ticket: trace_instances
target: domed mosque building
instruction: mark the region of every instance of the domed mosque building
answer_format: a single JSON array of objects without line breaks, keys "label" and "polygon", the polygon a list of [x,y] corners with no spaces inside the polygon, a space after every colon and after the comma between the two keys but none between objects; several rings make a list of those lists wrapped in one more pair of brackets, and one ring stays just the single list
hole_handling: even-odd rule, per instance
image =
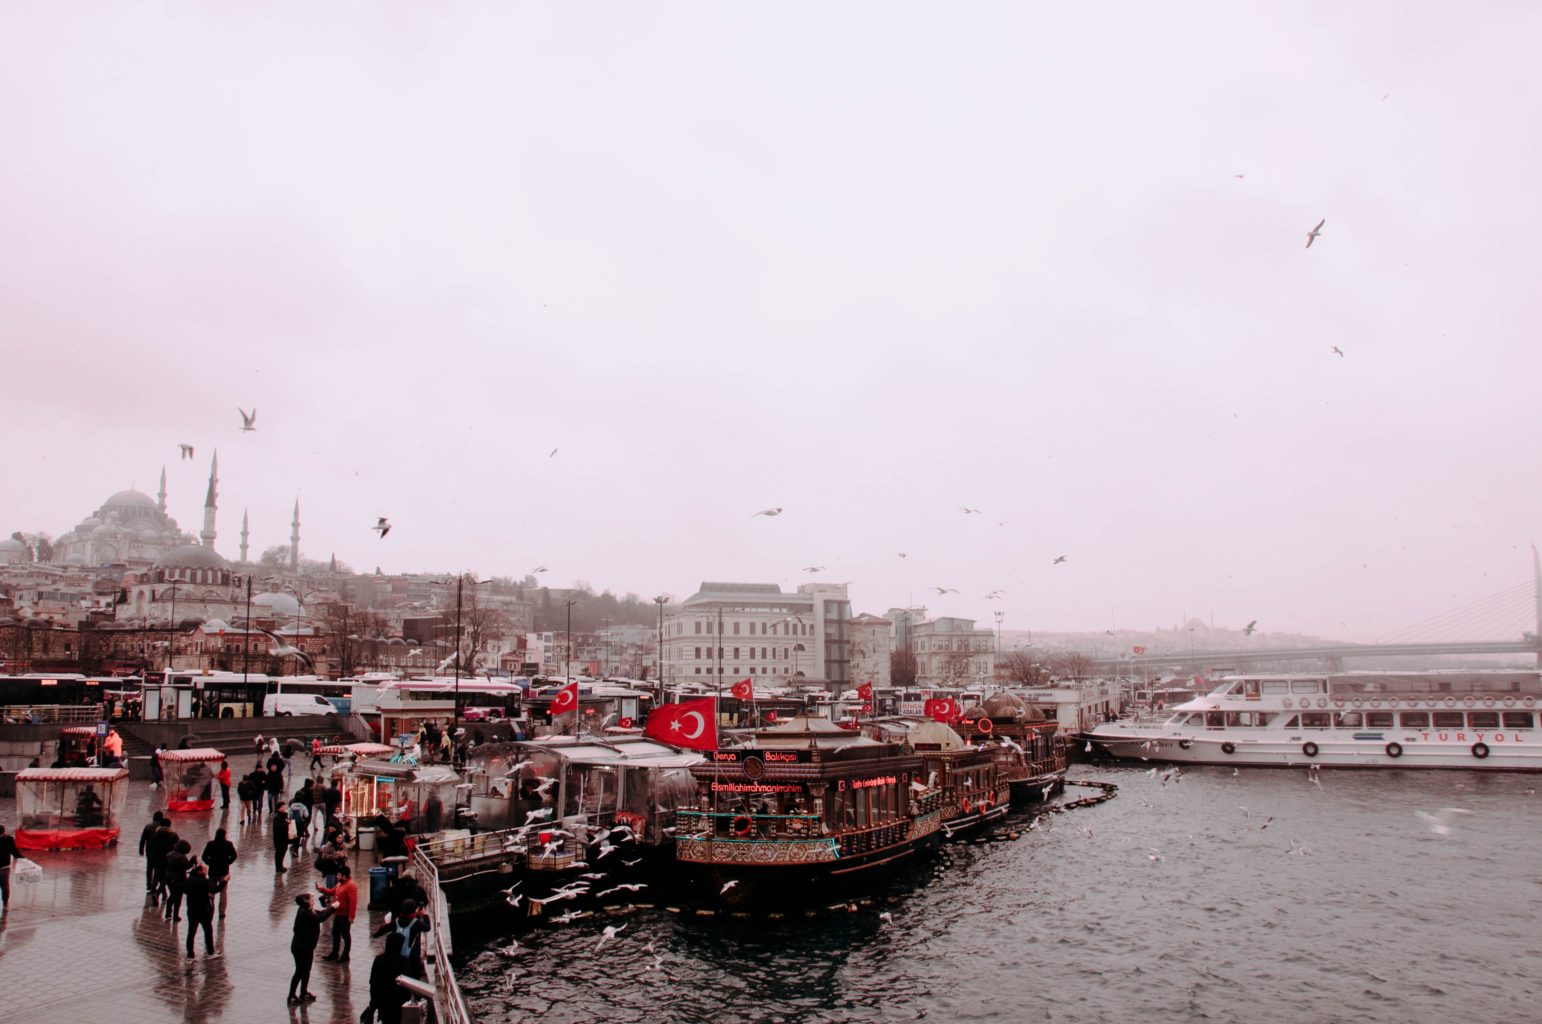
[{"label": "domed mosque building", "polygon": [[176,548],[197,543],[197,537],[181,530],[176,522],[166,511],[166,477],[163,469],[158,500],[131,487],[108,497],[97,510],[53,543],[53,562],[67,566],[92,567],[117,563],[133,568],[148,567]]}]

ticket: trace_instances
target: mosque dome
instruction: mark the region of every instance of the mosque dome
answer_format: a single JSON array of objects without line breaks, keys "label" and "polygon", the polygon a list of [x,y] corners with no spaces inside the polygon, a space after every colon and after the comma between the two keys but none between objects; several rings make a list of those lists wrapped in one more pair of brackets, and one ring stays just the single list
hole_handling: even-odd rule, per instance
[{"label": "mosque dome", "polygon": [[30,561],[30,554],[26,545],[12,538],[0,539],[0,565],[12,564]]},{"label": "mosque dome", "polygon": [[229,630],[228,624],[223,620],[216,617],[208,620],[203,624],[204,633],[223,633]]},{"label": "mosque dome", "polygon": [[1015,695],[1007,692],[999,692],[986,699],[983,703],[984,712],[989,718],[1021,719],[1026,711],[1026,707],[1023,701]]},{"label": "mosque dome", "polygon": [[154,498],[135,489],[130,489],[118,492],[107,499],[102,507],[106,509],[121,508],[147,509],[154,510],[159,508]]},{"label": "mosque dome", "polygon": [[10,537],[0,539],[0,552],[25,552],[27,549],[25,544]]},{"label": "mosque dome", "polygon": [[228,571],[230,567],[226,560],[210,548],[199,545],[183,545],[170,551],[155,563],[155,567],[161,569],[183,569],[196,570],[200,569]]},{"label": "mosque dome", "polygon": [[255,595],[252,599],[253,606],[265,609],[276,615],[297,616],[302,615],[302,609],[300,603],[293,595],[280,591],[273,591]]}]

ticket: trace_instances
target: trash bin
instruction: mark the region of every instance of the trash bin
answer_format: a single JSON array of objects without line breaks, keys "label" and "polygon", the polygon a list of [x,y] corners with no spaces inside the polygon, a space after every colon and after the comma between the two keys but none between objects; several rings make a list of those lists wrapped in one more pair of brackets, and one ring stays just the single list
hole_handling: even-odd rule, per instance
[{"label": "trash bin", "polygon": [[385,904],[389,888],[392,882],[392,873],[390,868],[379,866],[369,868],[369,904],[373,907],[381,906]]},{"label": "trash bin", "polygon": [[376,843],[376,829],[371,826],[359,826],[356,831],[356,844],[359,851],[374,851]]}]

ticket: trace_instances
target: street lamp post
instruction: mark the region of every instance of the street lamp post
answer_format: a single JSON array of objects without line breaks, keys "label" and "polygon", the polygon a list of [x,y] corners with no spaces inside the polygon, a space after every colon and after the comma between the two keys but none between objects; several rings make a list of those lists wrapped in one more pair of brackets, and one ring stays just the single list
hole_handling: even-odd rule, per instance
[{"label": "street lamp post", "polygon": [[564,683],[571,682],[572,674],[573,650],[571,623],[571,611],[575,600],[570,598],[564,601],[566,608],[566,633],[564,649]]},{"label": "street lamp post", "polygon": [[[653,599],[658,606],[658,628],[656,652],[656,687],[658,691],[658,704],[662,704],[664,700],[664,644],[663,640],[664,614],[664,607],[667,600],[665,596],[659,595]],[[1541,653],[1538,658],[1542,658]]]}]

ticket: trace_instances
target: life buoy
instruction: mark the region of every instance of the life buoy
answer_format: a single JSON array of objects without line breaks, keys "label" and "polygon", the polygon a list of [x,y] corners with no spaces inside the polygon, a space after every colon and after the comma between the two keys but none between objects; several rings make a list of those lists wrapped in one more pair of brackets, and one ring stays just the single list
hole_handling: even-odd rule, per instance
[{"label": "life buoy", "polygon": [[1358,708],[1362,706],[1362,698],[1356,697],[1351,699],[1350,703],[1352,707]]},{"label": "life buoy", "polygon": [[1503,700],[1503,705],[1506,707],[1513,707],[1515,703],[1515,699],[1512,697],[1505,697]]},{"label": "life buoy", "polygon": [[751,817],[747,815],[738,815],[732,820],[730,828],[732,833],[735,837],[742,838],[749,836],[753,831],[753,821]]},{"label": "life buoy", "polygon": [[1181,749],[1187,750],[1192,747],[1192,741],[1188,739],[1181,739],[1178,744]]},{"label": "life buoy", "polygon": [[1486,759],[1489,755],[1489,748],[1484,742],[1477,742],[1471,748],[1471,753],[1477,759]]},{"label": "life buoy", "polygon": [[1229,741],[1223,742],[1220,749],[1225,754],[1230,755],[1235,752],[1235,746],[1232,742]]},{"label": "life buoy", "polygon": [[1341,695],[1334,695],[1332,699],[1336,707],[1342,707],[1345,703],[1345,698]]},{"label": "life buoy", "polygon": [[1396,742],[1389,742],[1385,748],[1385,752],[1389,758],[1397,758],[1401,756],[1403,752],[1402,746]]},{"label": "life buoy", "polygon": [[1524,702],[1526,708],[1533,708],[1535,702],[1533,698],[1527,697]]},{"label": "life buoy", "polygon": [[1448,697],[1443,701],[1447,707],[1454,707],[1456,703],[1455,697]]},{"label": "life buoy", "polygon": [[1485,707],[1491,707],[1495,706],[1495,700],[1492,696],[1483,698],[1483,703]]},{"label": "life buoy", "polygon": [[1326,708],[1327,704],[1327,698],[1318,698],[1317,702],[1317,706],[1321,709]]},{"label": "life buoy", "polygon": [[980,732],[986,734],[991,734],[994,729],[994,725],[991,719],[987,718],[981,718],[976,725],[976,729]]},{"label": "life buoy", "polygon": [[961,809],[963,813],[968,814],[971,812],[971,802],[967,796],[961,800]]},{"label": "life buoy", "polygon": [[1380,699],[1373,698],[1369,702],[1369,706],[1372,708],[1378,708],[1382,705]]},{"label": "life buoy", "polygon": [[1315,758],[1319,752],[1319,747],[1315,742],[1309,741],[1303,744],[1302,749],[1303,754],[1309,758]]},{"label": "life buoy", "polygon": [[1470,708],[1475,705],[1475,698],[1470,696],[1463,699],[1463,705]]},{"label": "life buoy", "polygon": [[1293,708],[1293,702],[1291,698],[1287,697],[1282,700],[1282,706],[1287,709]]}]

